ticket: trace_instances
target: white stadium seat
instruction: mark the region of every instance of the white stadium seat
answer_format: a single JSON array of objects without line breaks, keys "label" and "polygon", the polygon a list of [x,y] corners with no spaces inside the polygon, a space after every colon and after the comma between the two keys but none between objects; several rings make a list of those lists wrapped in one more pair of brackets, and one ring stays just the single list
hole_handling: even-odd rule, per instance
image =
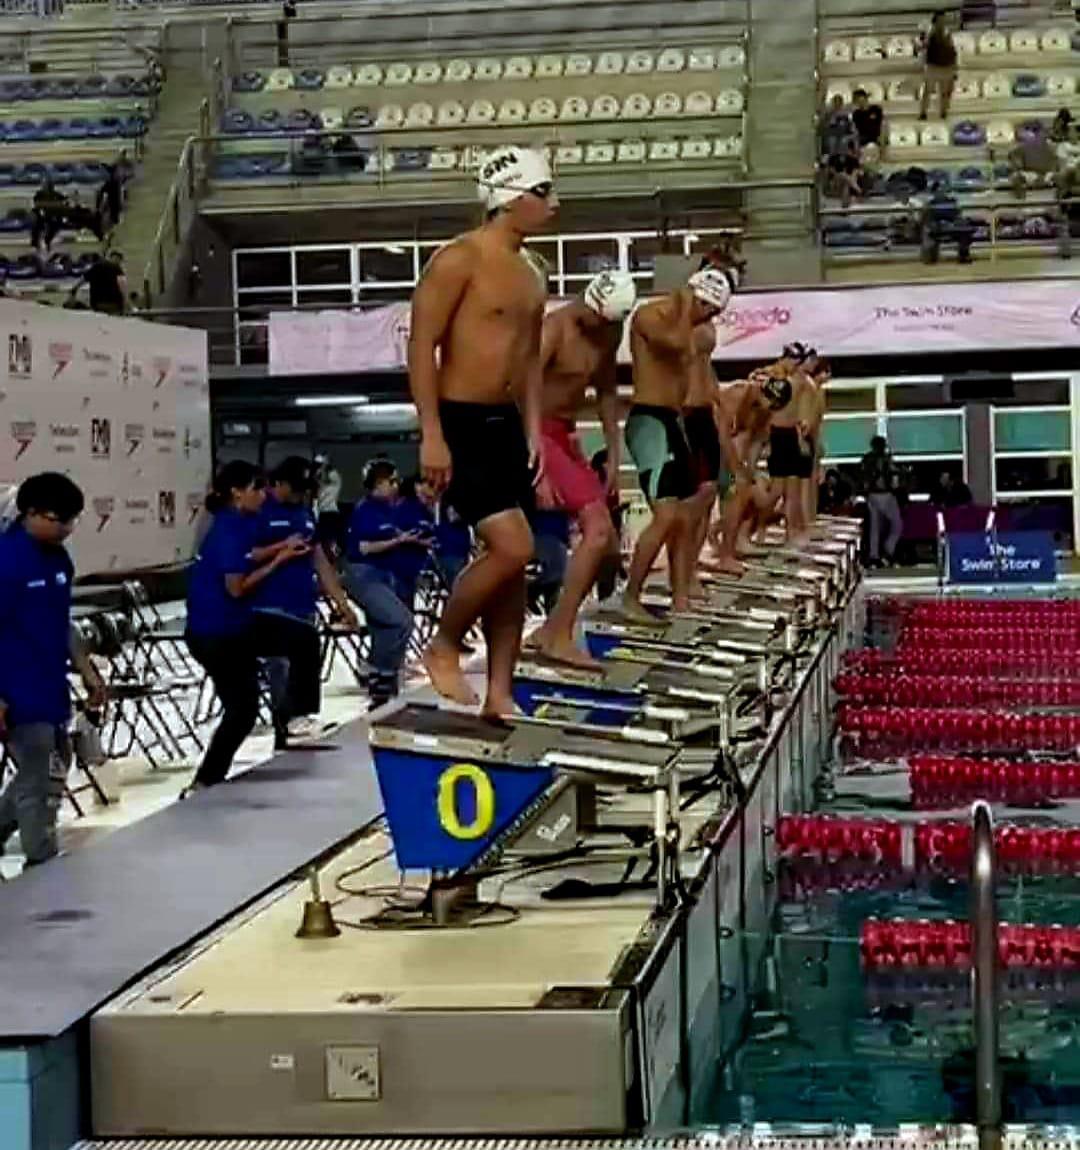
[{"label": "white stadium seat", "polygon": [[987,142],[992,145],[1001,147],[1012,145],[1015,141],[1015,128],[1011,121],[1003,119],[994,119],[987,127]]},{"label": "white stadium seat", "polygon": [[721,69],[740,68],[745,64],[746,56],[745,50],[741,45],[733,44],[721,47],[717,55],[717,67]]},{"label": "white stadium seat", "polygon": [[826,98],[826,103],[831,103],[836,96],[840,96],[846,105],[851,102],[853,89],[852,84],[842,80],[830,80],[827,85]]},{"label": "white stadium seat", "polygon": [[743,145],[741,136],[729,136],[727,137],[718,137],[714,143],[714,155],[718,158],[733,158],[742,156]]},{"label": "white stadium seat", "polygon": [[403,86],[412,82],[413,74],[412,66],[404,62],[395,62],[388,65],[384,78],[384,85],[389,86]]},{"label": "white stadium seat", "polygon": [[292,71],[288,68],[284,67],[280,67],[272,70],[268,75],[265,87],[265,91],[279,91],[291,89],[294,84],[294,77]]},{"label": "white stadium seat", "polygon": [[448,61],[445,71],[445,78],[447,82],[458,83],[470,81],[473,75],[473,66],[472,61],[462,58],[456,58]]},{"label": "white stadium seat", "polygon": [[958,78],[954,87],[953,96],[954,103],[961,104],[976,102],[983,98],[982,88],[979,80],[972,76],[965,76],[961,74]]},{"label": "white stadium seat", "polygon": [[539,78],[553,78],[563,75],[564,62],[562,57],[554,54],[540,55],[536,62],[535,75]]},{"label": "white stadium seat", "polygon": [[380,85],[383,80],[383,69],[377,64],[370,63],[359,66],[355,71],[353,80],[354,86],[363,87],[372,87]]},{"label": "white stadium seat", "polygon": [[519,99],[512,98],[503,101],[500,105],[497,112],[497,122],[501,124],[521,124],[525,122],[527,117],[526,105]]},{"label": "white stadium seat", "polygon": [[588,102],[581,96],[572,96],[564,100],[559,115],[560,120],[567,121],[582,121],[588,118],[589,107]]},{"label": "white stadium seat", "polygon": [[1008,42],[1005,35],[995,29],[986,31],[979,36],[978,43],[978,51],[980,55],[1002,55],[1008,53]]},{"label": "white stadium seat", "polygon": [[650,74],[655,68],[655,59],[653,53],[646,51],[640,50],[631,53],[627,59],[626,68],[626,73],[635,75]]},{"label": "white stadium seat", "polygon": [[471,103],[466,113],[466,122],[473,124],[489,124],[495,121],[497,111],[491,101],[484,99],[478,99]]},{"label": "white stadium seat", "polygon": [[406,127],[426,127],[431,125],[435,118],[435,112],[431,104],[424,102],[420,102],[410,106],[407,111],[405,122]]},{"label": "white stadium seat", "polygon": [[911,36],[893,35],[888,41],[885,49],[887,58],[894,60],[913,60],[916,55],[915,42]]},{"label": "white stadium seat", "polygon": [[850,63],[852,59],[852,45],[846,40],[834,40],[826,43],[824,51],[824,60],[826,64],[843,64]]},{"label": "white stadium seat", "polygon": [[571,166],[580,165],[584,159],[584,153],[581,145],[573,144],[561,145],[556,149],[555,156],[555,160],[556,166]]},{"label": "white stadium seat", "polygon": [[713,71],[716,67],[716,52],[708,46],[691,49],[688,58],[688,68],[692,71]]},{"label": "white stadium seat", "polygon": [[456,126],[462,124],[465,120],[466,112],[464,107],[459,101],[446,101],[439,105],[437,116],[437,121],[440,126]]},{"label": "white stadium seat", "polygon": [[722,89],[716,98],[715,109],[717,114],[735,114],[743,111],[744,99],[742,91],[738,89]]},{"label": "white stadium seat", "polygon": [[620,163],[641,163],[646,159],[647,151],[645,141],[636,139],[622,140],[617,146],[616,160]]},{"label": "white stadium seat", "polygon": [[680,150],[681,158],[688,160],[703,160],[711,158],[713,150],[713,144],[710,139],[703,137],[690,137],[682,141]]},{"label": "white stadium seat", "polygon": [[336,131],[343,127],[344,121],[344,113],[342,109],[338,107],[325,107],[320,112],[320,117],[324,130],[329,131]]},{"label": "white stadium seat", "polygon": [[619,115],[619,102],[617,98],[608,94],[601,94],[595,98],[590,109],[589,118],[595,120],[610,120],[617,119]]},{"label": "white stadium seat", "polygon": [[505,63],[503,74],[504,78],[511,79],[527,79],[532,77],[534,68],[533,61],[529,56],[511,56]]},{"label": "white stadium seat", "polygon": [[684,114],[691,116],[709,116],[713,113],[714,103],[712,95],[705,91],[698,90],[689,94],[684,101]]},{"label": "white stadium seat", "polygon": [[454,148],[442,147],[433,150],[430,161],[430,170],[435,171],[452,171],[458,166],[458,153]]},{"label": "white stadium seat", "polygon": [[616,148],[613,143],[605,141],[592,141],[586,147],[584,161],[589,164],[609,164],[614,162],[616,154]]},{"label": "white stadium seat", "polygon": [[889,81],[886,92],[886,100],[890,103],[911,103],[919,98],[919,82],[910,78],[902,78]]},{"label": "white stadium seat", "polygon": [[634,93],[627,97],[622,106],[622,116],[628,119],[639,120],[648,118],[652,110],[652,103],[649,97],[642,93]]},{"label": "white stadium seat", "polygon": [[663,73],[671,73],[683,71],[686,67],[686,55],[681,49],[673,48],[663,49],[657,60],[656,71]]},{"label": "white stadium seat", "polygon": [[601,53],[597,60],[595,69],[596,75],[615,75],[623,73],[625,69],[625,58],[621,52],[608,51]]},{"label": "white stadium seat", "polygon": [[1046,79],[1046,87],[1048,95],[1056,97],[1068,97],[1074,95],[1076,90],[1075,78],[1071,75],[1066,73],[1050,73]]},{"label": "white stadium seat", "polygon": [[580,77],[592,74],[593,64],[592,57],[582,53],[573,53],[566,58],[564,69],[566,75]]},{"label": "white stadium seat", "polygon": [[678,94],[671,92],[664,92],[655,97],[653,109],[655,118],[667,118],[677,116],[682,112],[682,99]]},{"label": "white stadium seat", "polygon": [[1069,30],[1062,28],[1053,28],[1044,32],[1041,39],[1041,47],[1042,51],[1051,53],[1071,51],[1071,40]]},{"label": "white stadium seat", "polygon": [[854,51],[854,59],[861,61],[879,60],[884,58],[885,50],[880,40],[876,37],[863,36],[856,40]]},{"label": "white stadium seat", "polygon": [[949,129],[945,123],[935,122],[923,125],[920,135],[920,145],[925,148],[941,148],[948,147],[950,143]]},{"label": "white stadium seat", "polygon": [[909,149],[919,147],[919,134],[915,126],[904,124],[892,124],[889,129],[889,146],[894,149]]},{"label": "white stadium seat", "polygon": [[554,100],[549,97],[538,97],[531,102],[528,112],[528,120],[532,123],[553,123],[558,117],[558,108]]},{"label": "white stadium seat", "polygon": [[977,43],[975,37],[972,33],[964,32],[958,32],[953,35],[953,40],[958,56],[962,58],[974,56],[977,50]]},{"label": "white stadium seat", "polygon": [[495,58],[481,58],[475,62],[473,74],[476,81],[491,81],[501,79],[503,68],[502,61]]},{"label": "white stadium seat", "polygon": [[379,108],[376,118],[376,126],[380,128],[391,128],[400,127],[404,122],[405,114],[400,105],[390,104]]},{"label": "white stadium seat", "polygon": [[1000,73],[994,73],[984,79],[982,93],[984,98],[990,100],[1011,99],[1012,87],[1010,79],[1007,75]]},{"label": "white stadium seat", "polygon": [[350,87],[354,80],[352,69],[347,65],[331,65],[326,74],[325,87],[333,91]]},{"label": "white stadium seat", "polygon": [[655,161],[673,161],[679,159],[679,143],[675,140],[656,140],[649,145],[649,159]]},{"label": "white stadium seat", "polygon": [[1019,29],[1011,33],[1009,40],[1009,49],[1012,53],[1023,54],[1032,54],[1040,51],[1040,40],[1038,31],[1030,29]]},{"label": "white stadium seat", "polygon": [[431,85],[441,82],[443,71],[441,64],[436,61],[423,61],[417,65],[414,78],[416,83],[420,85]]},{"label": "white stadium seat", "polygon": [[879,104],[884,102],[885,96],[884,86],[880,82],[873,80],[863,80],[861,86],[867,94],[868,99],[871,103],[875,103]]}]

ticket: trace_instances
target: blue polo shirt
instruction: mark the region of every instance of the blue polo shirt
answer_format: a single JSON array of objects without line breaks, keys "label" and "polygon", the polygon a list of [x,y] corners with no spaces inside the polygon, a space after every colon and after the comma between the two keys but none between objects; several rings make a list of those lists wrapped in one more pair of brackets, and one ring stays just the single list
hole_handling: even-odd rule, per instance
[{"label": "blue polo shirt", "polygon": [[0,536],[0,697],[8,706],[7,720],[12,726],[39,723],[58,725],[66,723],[71,711],[68,678],[70,651],[70,610],[74,566],[64,547],[44,545],[33,539],[18,521]]},{"label": "blue polo shirt", "polygon": [[[391,569],[396,578],[409,587],[415,587],[419,576],[430,564],[431,554],[430,549],[414,544],[406,544],[388,551]],[[435,540],[435,525],[431,513],[419,499],[401,499],[394,506],[394,515],[400,532],[418,532],[423,539]]]},{"label": "blue polo shirt", "polygon": [[250,552],[253,548],[258,521],[258,516],[244,514],[230,508],[218,512],[196,555],[189,571],[187,605],[187,629],[194,635],[207,638],[235,635],[245,630],[251,622],[250,597],[236,598],[229,594],[225,582],[227,575],[248,573],[251,568]]},{"label": "blue polo shirt", "polygon": [[369,497],[357,503],[352,513],[346,536],[346,557],[349,562],[369,565],[393,575],[394,568],[390,558],[397,548],[374,554],[362,554],[359,549],[360,543],[381,542],[392,538],[401,531],[394,502],[379,498]]},{"label": "blue polo shirt", "polygon": [[[309,620],[317,613],[318,584],[313,554],[295,557],[272,572],[254,589],[253,609],[282,613],[298,619]],[[297,534],[311,543],[315,534],[315,518],[310,508],[302,504],[283,503],[268,494],[257,518],[255,541],[256,549],[277,543]]]}]

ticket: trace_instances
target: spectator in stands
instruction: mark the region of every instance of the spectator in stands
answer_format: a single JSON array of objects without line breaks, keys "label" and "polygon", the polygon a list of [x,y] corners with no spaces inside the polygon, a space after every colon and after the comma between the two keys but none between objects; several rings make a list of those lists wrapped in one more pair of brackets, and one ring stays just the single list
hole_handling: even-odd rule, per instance
[{"label": "spectator in stands", "polygon": [[818,509],[821,514],[832,515],[850,515],[853,510],[853,491],[851,485],[836,468],[828,468],[825,473],[823,481],[820,485],[818,499]]},{"label": "spectator in stands", "polygon": [[341,171],[364,171],[367,163],[367,156],[353,135],[349,133],[343,133],[333,138],[331,150]]},{"label": "spectator in stands", "polygon": [[826,190],[828,194],[839,198],[843,207],[848,207],[852,198],[861,199],[865,193],[867,185],[867,176],[862,166],[857,142],[853,138],[847,142],[847,152],[830,156],[828,160]]},{"label": "spectator in stands", "polygon": [[38,865],[58,853],[56,819],[71,758],[67,729],[71,711],[68,665],[70,659],[86,684],[88,710],[99,710],[105,701],[105,686],[71,628],[70,609],[74,566],[64,546],[84,507],[84,494],[68,477],[55,473],[40,473],[23,481],[15,498],[16,519],[0,537],[0,734],[15,766],[15,778],[0,797],[0,851],[17,828],[28,866]]},{"label": "spectator in stands", "polygon": [[1080,124],[1070,123],[1068,127],[1066,137],[1055,146],[1058,161],[1057,184],[1059,197],[1064,200],[1076,195],[1080,181]]},{"label": "spectator in stands", "polygon": [[381,705],[398,694],[400,677],[413,627],[410,590],[399,580],[400,557],[394,554],[406,548],[426,551],[425,538],[418,529],[404,530],[399,510],[399,480],[395,466],[387,459],[375,459],[367,465],[363,479],[365,496],[354,509],[347,533],[345,583],[350,593],[363,611],[372,641],[370,657],[372,673],[369,683],[369,694],[373,706]]},{"label": "spectator in stands", "polygon": [[31,245],[43,258],[50,253],[53,241],[65,223],[68,204],[66,197],[55,187],[51,178],[47,175],[33,197],[31,224]]},{"label": "spectator in stands", "polygon": [[104,255],[98,254],[71,290],[69,299],[74,302],[82,284],[87,283],[91,310],[106,314],[119,315],[124,314],[127,283],[124,273],[121,253],[114,251]]},{"label": "spectator in stands", "polygon": [[[861,460],[861,473],[863,489],[867,502],[869,521],[868,566],[891,566],[903,529],[901,513],[896,493],[900,481],[898,471],[884,437],[876,436],[871,439],[870,450]],[[883,548],[881,539],[882,527],[887,525],[888,529]]]},{"label": "spectator in stands", "polygon": [[[279,631],[293,630],[297,635],[291,646],[309,648],[313,640],[317,645],[317,601],[320,588],[333,605],[338,620],[356,629],[356,615],[323,548],[314,546],[316,523],[310,505],[314,479],[310,461],[298,456],[289,456],[271,473],[271,486],[257,519],[252,560],[256,563],[275,554],[275,549],[291,541],[306,543],[307,551],[272,571],[255,589],[252,604],[257,629],[269,618],[272,627]],[[275,750],[287,748],[292,719],[309,719],[318,714],[320,698],[319,669],[304,662],[297,668],[287,660],[273,660],[284,665],[285,674],[271,674]],[[300,671],[314,675],[314,682],[297,684],[294,675]],[[300,632],[311,631],[314,640]],[[305,710],[300,710],[300,700],[305,700]]]},{"label": "spectator in stands", "polygon": [[289,67],[289,23],[297,16],[297,7],[296,0],[284,0],[282,7],[282,14],[276,26],[277,44],[277,58],[279,67]]},{"label": "spectator in stands", "polygon": [[939,183],[934,183],[930,198],[923,208],[921,220],[922,230],[922,260],[929,264],[937,263],[942,243],[950,239],[956,242],[959,264],[972,263],[971,246],[974,236],[974,228],[970,221],[964,218],[955,196],[946,188]]},{"label": "spectator in stands", "polygon": [[1056,180],[1060,164],[1057,144],[1053,143],[1047,134],[1038,132],[1026,136],[1010,150],[1008,158],[1011,171],[1010,186],[1015,195],[1022,199],[1030,185],[1040,183],[1044,185]]},{"label": "spectator in stands", "polygon": [[850,141],[858,139],[851,113],[846,108],[843,97],[839,94],[834,94],[822,118],[822,132],[821,155],[827,160],[834,155],[842,155],[848,153]]},{"label": "spectator in stands", "polygon": [[860,159],[864,168],[874,168],[882,159],[884,128],[884,114],[881,105],[870,103],[868,94],[864,88],[857,88],[854,93],[854,109],[852,113],[852,122],[858,138],[860,153]]},{"label": "spectator in stands", "polygon": [[570,547],[570,516],[563,510],[538,510],[530,518],[534,539],[534,567],[528,589],[529,607],[533,612],[548,614],[555,606],[565,578]]},{"label": "spectator in stands", "polygon": [[315,630],[297,627],[293,621],[265,611],[256,621],[252,608],[257,587],[282,567],[308,557],[311,544],[293,534],[278,542],[256,548],[259,515],[265,499],[264,480],[256,466],[239,460],[226,464],[215,477],[206,505],[214,519],[189,569],[185,639],[192,654],[208,673],[222,706],[222,716],[192,783],[181,795],[225,781],[235,755],[256,724],[259,701],[259,658],[283,658],[289,660],[292,704],[302,715],[317,710],[321,651]]},{"label": "spectator in stands", "polygon": [[1048,132],[1049,139],[1056,144],[1066,141],[1074,118],[1068,108],[1061,108],[1056,114]]},{"label": "spectator in stands", "polygon": [[415,600],[415,592],[421,573],[431,567],[436,543],[434,512],[436,502],[433,490],[418,474],[408,478],[401,484],[399,502],[396,511],[400,529],[408,533],[416,532],[419,546],[396,549],[393,554],[399,590],[405,602],[412,608]]},{"label": "spectator in stands", "polygon": [[974,501],[969,487],[962,479],[957,481],[949,471],[945,470],[940,473],[934,489],[931,493],[931,501],[934,506],[943,509],[969,505]]},{"label": "spectator in stands", "polygon": [[106,167],[106,177],[99,192],[98,201],[102,232],[107,234],[117,225],[121,214],[124,195],[124,185],[127,178],[126,163],[126,153],[122,152],[116,161]]},{"label": "spectator in stands", "polygon": [[924,76],[919,115],[920,120],[926,120],[932,91],[936,89],[939,94],[940,119],[946,120],[957,74],[957,52],[952,35],[946,25],[946,12],[940,9],[933,15],[929,32],[924,39],[922,49],[924,68]]}]

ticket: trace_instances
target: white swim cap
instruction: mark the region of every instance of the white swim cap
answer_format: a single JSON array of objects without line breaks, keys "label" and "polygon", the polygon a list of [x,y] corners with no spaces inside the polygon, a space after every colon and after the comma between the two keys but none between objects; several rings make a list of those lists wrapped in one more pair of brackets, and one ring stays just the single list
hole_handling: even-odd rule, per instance
[{"label": "white swim cap", "polygon": [[632,312],[637,297],[635,281],[629,273],[617,270],[609,270],[601,273],[592,279],[583,293],[584,302],[593,311],[609,322],[621,322]]},{"label": "white swim cap", "polygon": [[480,165],[478,176],[478,196],[489,211],[504,207],[539,185],[552,184],[553,178],[545,153],[537,150],[510,146],[497,149],[487,155]]},{"label": "white swim cap", "polygon": [[695,298],[720,312],[726,308],[731,296],[738,287],[739,278],[737,270],[733,267],[722,270],[710,266],[702,269],[690,276],[688,284]]}]

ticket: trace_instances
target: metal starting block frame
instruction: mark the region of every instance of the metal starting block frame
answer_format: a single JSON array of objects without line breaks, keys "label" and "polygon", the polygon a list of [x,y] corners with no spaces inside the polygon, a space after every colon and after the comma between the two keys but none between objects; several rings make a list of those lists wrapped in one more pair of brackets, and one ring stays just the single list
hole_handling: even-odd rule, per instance
[{"label": "metal starting block frame", "polygon": [[508,845],[528,834],[529,827],[560,795],[567,781],[631,787],[650,791],[659,905],[667,905],[671,874],[677,863],[678,829],[673,817],[679,808],[678,744],[661,731],[627,725],[621,727],[529,717],[497,721],[410,703],[388,714],[371,728],[370,744],[399,869],[428,871],[433,873],[432,907],[441,915],[452,902],[447,890],[475,891],[476,881]]}]

